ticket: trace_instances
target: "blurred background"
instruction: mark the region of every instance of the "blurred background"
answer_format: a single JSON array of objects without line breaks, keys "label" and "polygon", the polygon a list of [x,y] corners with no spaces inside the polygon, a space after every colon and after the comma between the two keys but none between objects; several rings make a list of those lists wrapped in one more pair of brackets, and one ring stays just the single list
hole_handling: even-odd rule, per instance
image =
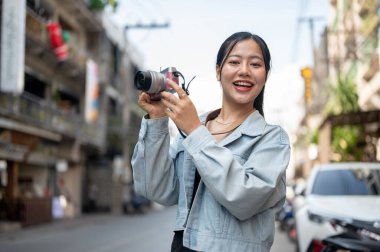
[{"label": "blurred background", "polygon": [[[215,75],[216,54],[222,42],[235,31],[247,31],[258,34],[267,42],[272,55],[272,69],[266,87],[264,110],[267,122],[283,126],[291,138],[292,156],[287,172],[289,205],[297,195],[296,186],[304,185],[316,165],[334,163],[380,163],[380,79],[379,56],[379,0],[344,0],[246,1],[120,0],[1,0],[0,5],[0,57],[0,243],[10,237],[17,242],[21,237],[18,232],[26,232],[36,227],[56,227],[57,223],[78,223],[90,227],[94,222],[101,223],[117,218],[127,218],[123,227],[131,232],[147,217],[146,227],[141,227],[142,237],[153,222],[159,226],[163,224],[153,218],[158,211],[167,211],[168,224],[174,223],[174,211],[154,204],[134,193],[130,161],[137,138],[143,112],[137,105],[137,92],[133,82],[135,73],[139,70],[160,71],[167,67],[176,67],[184,76],[187,82],[195,76],[190,86],[190,96],[200,114],[221,107],[221,90]],[[285,251],[292,251],[298,248],[294,220],[284,232],[278,231],[276,246],[288,246]],[[126,251],[152,251],[136,243],[133,249],[127,243],[95,250],[96,244],[89,251],[111,251],[122,248]],[[9,243],[6,251],[22,251],[13,243]],[[42,251],[60,251],[57,247],[53,250],[48,247],[37,247]],[[34,231],[36,244],[46,244],[38,236]],[[162,242],[169,245],[171,237],[164,237]],[[83,248],[74,247],[69,251],[87,251]],[[171,134],[174,138],[178,131],[172,126]],[[376,182],[379,189],[380,177],[377,172]],[[171,224],[164,231],[170,236]],[[25,246],[32,250],[31,243],[24,242]],[[141,221],[133,224],[137,217]]]}]

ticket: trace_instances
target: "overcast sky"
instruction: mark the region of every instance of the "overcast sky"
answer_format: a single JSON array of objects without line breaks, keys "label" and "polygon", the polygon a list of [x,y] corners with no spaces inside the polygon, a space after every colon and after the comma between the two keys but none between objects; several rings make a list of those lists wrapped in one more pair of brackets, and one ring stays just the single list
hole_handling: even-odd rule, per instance
[{"label": "overcast sky", "polygon": [[272,55],[272,70],[266,86],[266,93],[264,107],[265,115],[268,122],[282,125],[291,134],[295,130],[303,114],[303,85],[300,75],[300,68],[311,64],[312,60],[311,55],[310,28],[308,23],[298,21],[299,17],[324,17],[315,23],[314,35],[316,42],[327,22],[329,0],[190,0],[120,0],[119,10],[111,16],[119,26],[142,24],[159,24],[170,23],[169,28],[157,29],[131,29],[127,31],[127,37],[133,46],[133,50],[140,51],[142,70],[151,70],[158,71],[169,66],[174,66],[185,76],[187,81],[196,76],[190,87],[190,96],[200,113],[220,107],[221,103],[221,93],[220,86],[215,77],[215,64],[217,52],[222,42],[231,34],[238,31],[248,31],[260,35],[267,43]]}]

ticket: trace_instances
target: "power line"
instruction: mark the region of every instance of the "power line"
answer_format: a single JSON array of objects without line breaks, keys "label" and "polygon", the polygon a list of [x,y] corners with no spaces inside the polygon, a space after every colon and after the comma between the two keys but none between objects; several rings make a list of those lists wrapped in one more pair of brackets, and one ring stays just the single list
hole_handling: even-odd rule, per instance
[{"label": "power line", "polygon": [[125,30],[132,29],[151,29],[164,28],[168,28],[170,27],[170,23],[168,22],[163,23],[159,24],[160,23],[153,23],[155,22],[148,24],[135,23],[137,24],[125,25],[124,28]]}]

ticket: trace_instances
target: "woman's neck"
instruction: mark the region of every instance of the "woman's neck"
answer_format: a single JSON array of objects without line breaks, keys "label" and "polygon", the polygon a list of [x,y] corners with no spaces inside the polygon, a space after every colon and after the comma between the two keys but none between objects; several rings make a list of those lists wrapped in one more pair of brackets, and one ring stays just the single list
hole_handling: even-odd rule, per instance
[{"label": "woman's neck", "polygon": [[255,109],[252,104],[249,106],[236,106],[238,107],[222,106],[222,107],[219,114],[217,118],[219,122],[224,123],[226,123],[239,120],[243,118],[244,117],[245,118],[250,114],[255,111]]},{"label": "woman's neck", "polygon": [[206,126],[217,142],[219,142],[227,136],[233,131],[241,125],[246,119],[255,109],[253,107],[247,107],[241,106],[238,108],[233,109],[225,106],[220,109],[214,111],[209,114],[206,120]]}]

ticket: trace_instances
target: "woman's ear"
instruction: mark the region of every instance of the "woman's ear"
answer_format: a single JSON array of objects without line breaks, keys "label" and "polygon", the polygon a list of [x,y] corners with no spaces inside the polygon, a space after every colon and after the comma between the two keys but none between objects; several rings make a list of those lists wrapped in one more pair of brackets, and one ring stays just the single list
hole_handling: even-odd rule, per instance
[{"label": "woman's ear", "polygon": [[217,64],[216,66],[216,75],[217,81],[220,81],[220,68]]}]

